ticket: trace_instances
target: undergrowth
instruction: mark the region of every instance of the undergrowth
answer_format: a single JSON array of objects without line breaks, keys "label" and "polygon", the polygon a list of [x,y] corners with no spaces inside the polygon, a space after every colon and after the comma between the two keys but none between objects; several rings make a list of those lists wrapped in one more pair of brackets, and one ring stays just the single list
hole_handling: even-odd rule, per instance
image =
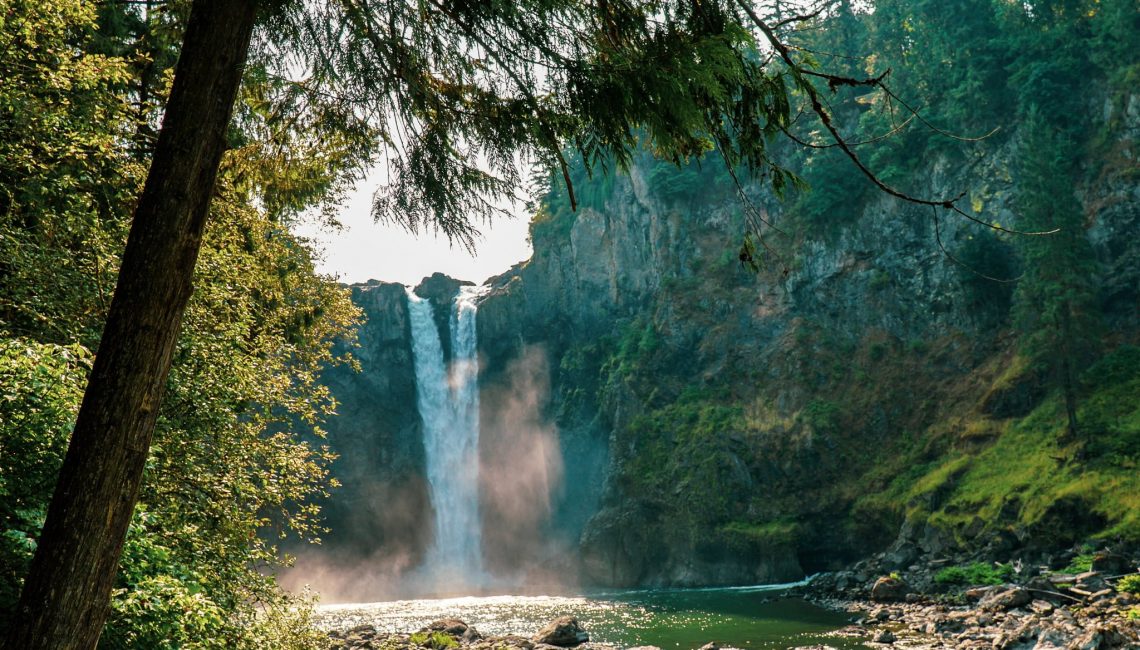
[{"label": "undergrowth", "polygon": [[1013,568],[1007,564],[999,564],[993,565],[981,562],[976,562],[970,564],[947,567],[939,571],[934,577],[934,581],[939,584],[960,585],[964,586],[997,585],[1007,582],[1013,578]]}]

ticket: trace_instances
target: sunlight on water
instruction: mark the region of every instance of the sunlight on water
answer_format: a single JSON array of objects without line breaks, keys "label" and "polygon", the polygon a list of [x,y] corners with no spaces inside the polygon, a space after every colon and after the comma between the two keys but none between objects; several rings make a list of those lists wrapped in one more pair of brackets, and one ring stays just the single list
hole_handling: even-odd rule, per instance
[{"label": "sunlight on water", "polygon": [[818,644],[844,649],[865,648],[854,641],[828,634],[846,624],[846,615],[818,608],[802,600],[779,597],[784,586],[723,589],[618,591],[571,597],[545,596],[490,596],[321,606],[317,624],[329,629],[342,629],[368,623],[385,632],[412,632],[437,619],[454,617],[464,620],[486,635],[504,635],[510,633],[530,636],[551,619],[565,615],[575,615],[594,641],[626,647],[646,645],[689,650],[711,641],[743,648],[782,648]]}]

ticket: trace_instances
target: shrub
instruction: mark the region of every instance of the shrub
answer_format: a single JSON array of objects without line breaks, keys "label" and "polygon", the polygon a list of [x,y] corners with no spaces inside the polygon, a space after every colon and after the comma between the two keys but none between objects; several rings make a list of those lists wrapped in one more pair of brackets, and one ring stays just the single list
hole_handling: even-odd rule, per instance
[{"label": "shrub", "polygon": [[459,645],[457,641],[451,636],[443,632],[437,631],[432,633],[422,632],[418,632],[410,635],[409,640],[413,644],[422,646],[436,650],[444,650],[448,648],[453,648]]},{"label": "shrub", "polygon": [[1116,589],[1121,592],[1125,592],[1133,594],[1140,594],[1140,572],[1123,577],[1116,585]]},{"label": "shrub", "polygon": [[1073,558],[1069,565],[1060,571],[1063,573],[1077,574],[1091,571],[1094,557],[1093,553],[1082,553]]},{"label": "shrub", "polygon": [[992,565],[981,562],[977,562],[967,565],[960,565],[944,568],[936,574],[934,579],[936,583],[972,586],[977,585],[997,585],[1007,581],[1013,577],[1013,570],[1011,566],[998,564]]}]

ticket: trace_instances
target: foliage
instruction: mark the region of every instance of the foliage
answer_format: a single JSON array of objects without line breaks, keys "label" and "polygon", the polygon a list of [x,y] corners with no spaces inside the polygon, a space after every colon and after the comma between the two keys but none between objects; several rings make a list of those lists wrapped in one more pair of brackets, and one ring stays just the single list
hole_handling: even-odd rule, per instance
[{"label": "foliage", "polygon": [[377,194],[373,207],[377,218],[402,224],[412,230],[437,229],[469,248],[477,234],[477,224],[499,212],[495,200],[508,198],[520,183],[519,155],[572,187],[571,166],[626,169],[641,144],[676,165],[714,149],[732,166],[767,175],[773,185],[786,185],[790,176],[768,156],[768,143],[790,116],[788,89],[797,82],[778,66],[769,66],[756,38],[728,3],[599,4],[554,0],[482,6],[416,5],[387,0],[367,5],[353,2],[325,4],[286,3],[272,14],[267,33],[268,53],[312,73],[306,81],[341,102],[329,112],[352,132],[371,131],[387,155],[390,183]]},{"label": "foliage", "polygon": [[[749,430],[742,408],[721,403],[713,394],[688,391],[675,401],[635,417],[619,434],[629,456],[619,478],[626,494],[655,503],[666,499],[673,518],[669,533],[692,542],[701,536],[706,528],[720,526],[743,514],[749,497],[748,488],[751,481],[745,460],[747,456],[741,439]],[[749,531],[760,534],[759,529],[731,525],[721,531],[728,538],[754,545],[762,540],[749,535]],[[778,536],[780,526],[768,531]]]},{"label": "foliage", "polygon": [[1086,447],[1081,462],[1074,462],[1079,442],[1066,442],[1067,417],[1061,400],[1046,400],[1025,417],[1008,421],[987,444],[967,452],[954,449],[908,480],[909,492],[897,498],[907,502],[927,500],[936,504],[931,520],[954,531],[966,528],[976,516],[991,526],[1020,525],[1059,545],[1071,544],[1086,537],[1140,539],[1140,481],[1135,470],[1139,461],[1136,442],[1140,437],[1140,406],[1133,397],[1140,383],[1140,367],[1134,347],[1123,346],[1109,354],[1082,377],[1082,397],[1078,409],[1079,420],[1095,430],[1096,443]]},{"label": "foliage", "polygon": [[[90,368],[91,354],[80,345],[65,346],[38,343],[24,339],[0,339],[0,459],[0,547],[0,603],[10,603],[17,597],[20,582],[35,550],[35,539],[44,519],[55,478],[61,466],[72,424],[78,409],[87,372]],[[0,627],[4,627],[8,611],[0,609]]]},{"label": "foliage", "polygon": [[1140,594],[1140,574],[1133,574],[1122,577],[1115,585],[1117,591],[1134,594]]},{"label": "foliage", "polygon": [[939,584],[971,586],[980,585],[997,585],[1011,580],[1014,574],[1012,566],[1008,564],[991,564],[980,562],[976,562],[971,564],[950,566],[942,569],[935,575],[934,581]]},{"label": "foliage", "polygon": [[819,434],[829,434],[836,433],[838,428],[841,414],[840,406],[830,401],[815,398],[806,405],[800,415],[802,421],[815,432]]},{"label": "foliage", "polygon": [[1075,556],[1066,567],[1061,570],[1062,573],[1068,573],[1077,574],[1091,571],[1095,557],[1095,553],[1082,553]]},{"label": "foliage", "polygon": [[115,258],[125,233],[121,219],[115,219],[115,211],[133,198],[142,169],[125,155],[117,143],[132,132],[126,101],[114,91],[128,79],[123,60],[73,49],[73,44],[92,38],[95,16],[90,4],[67,0],[58,3],[18,2],[4,3],[5,26],[0,31],[0,188],[0,320],[0,331],[9,336],[26,336],[61,344],[71,343],[76,329],[84,334],[77,342],[91,348],[114,284]]},{"label": "foliage", "polygon": [[1061,390],[1069,417],[1069,434],[1077,435],[1076,408],[1076,368],[1085,366],[1095,353],[1095,341],[1099,340],[1100,316],[1096,293],[1095,258],[1085,233],[1082,211],[1070,187],[1068,151],[1071,146],[1051,129],[1035,111],[1028,117],[1021,158],[1022,168],[1018,184],[1019,227],[1028,232],[1057,231],[1053,234],[1021,237],[1019,241],[1025,274],[1018,284],[1016,296],[1016,321],[1023,333],[1021,344],[1024,352],[1044,365],[1052,372]]},{"label": "foliage", "polygon": [[[332,342],[346,336],[357,314],[344,289],[314,273],[311,251],[287,231],[286,220],[336,201],[346,182],[342,172],[361,156],[355,143],[331,136],[325,127],[298,117],[303,108],[255,65],[244,88],[244,102],[220,176],[195,280],[196,289],[182,327],[139,504],[129,532],[103,643],[111,647],[319,647],[304,617],[312,602],[283,595],[265,570],[284,562],[274,543],[288,531],[313,539],[320,531],[313,499],[328,488],[328,451],[298,438],[299,424],[314,425],[335,406],[315,378],[321,367],[333,361]],[[108,306],[133,204],[153,141],[146,133],[159,118],[180,34],[179,12],[151,12],[144,21],[138,6],[123,2],[99,6],[66,1],[49,3],[8,2],[0,16],[0,107],[0,364],[0,503],[0,630],[5,629],[49,501]]]},{"label": "foliage", "polygon": [[422,631],[410,635],[409,640],[413,644],[437,650],[445,650],[448,648],[458,647],[459,643],[455,638],[444,632],[440,631],[436,631],[430,632]]},{"label": "foliage", "polygon": [[1015,283],[1009,282],[1017,277],[1018,269],[1013,247],[1007,241],[990,231],[979,231],[969,236],[955,253],[962,264],[958,269],[958,276],[964,290],[969,313],[976,315],[984,325],[1006,323],[1012,303]]}]

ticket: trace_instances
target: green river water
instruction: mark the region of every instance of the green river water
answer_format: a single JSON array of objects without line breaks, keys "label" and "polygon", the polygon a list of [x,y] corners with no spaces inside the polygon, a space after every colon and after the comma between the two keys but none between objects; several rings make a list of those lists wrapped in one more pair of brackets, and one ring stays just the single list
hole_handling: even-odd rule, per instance
[{"label": "green river water", "polygon": [[782,587],[746,587],[717,589],[619,591],[576,596],[487,596],[323,606],[318,613],[318,626],[342,629],[368,623],[385,632],[412,632],[437,619],[453,617],[463,620],[484,634],[499,635],[511,633],[530,636],[551,619],[565,615],[576,616],[593,641],[611,643],[623,647],[653,645],[668,650],[675,648],[689,650],[713,641],[721,645],[743,648],[783,649],[817,644],[845,650],[867,648],[855,640],[832,634],[848,622],[848,615],[819,608],[802,600],[781,597]]}]

